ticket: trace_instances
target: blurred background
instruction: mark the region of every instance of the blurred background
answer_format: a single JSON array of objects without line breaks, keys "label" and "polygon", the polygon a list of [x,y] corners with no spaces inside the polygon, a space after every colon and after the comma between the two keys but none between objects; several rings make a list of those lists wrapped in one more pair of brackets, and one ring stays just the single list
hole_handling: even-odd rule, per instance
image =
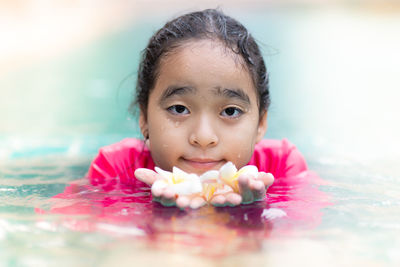
[{"label": "blurred background", "polygon": [[317,158],[328,162],[332,159],[362,163],[383,173],[399,174],[398,160],[400,153],[399,84],[400,70],[400,5],[399,1],[361,0],[344,1],[336,0],[297,0],[275,1],[271,0],[201,1],[146,1],[142,0],[92,1],[2,1],[0,7],[0,162],[46,154],[59,154],[71,156],[94,155],[99,147],[129,136],[140,137],[135,117],[127,112],[134,91],[139,57],[151,35],[168,20],[187,12],[205,8],[220,8],[243,23],[260,43],[270,73],[272,102],[269,114],[269,128],[266,138],[287,138],[296,144],[308,158]]}]

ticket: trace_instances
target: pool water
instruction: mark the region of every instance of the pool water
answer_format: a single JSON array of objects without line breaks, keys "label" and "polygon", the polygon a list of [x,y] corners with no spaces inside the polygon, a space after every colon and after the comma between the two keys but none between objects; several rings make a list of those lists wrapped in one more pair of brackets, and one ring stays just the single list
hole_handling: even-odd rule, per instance
[{"label": "pool water", "polygon": [[333,162],[309,162],[311,169],[315,170],[324,180],[312,173],[276,187],[268,196],[268,201],[231,208],[216,208],[208,206],[195,211],[182,211],[176,208],[165,208],[156,203],[141,201],[147,196],[139,195],[109,194],[103,195],[85,186],[86,180],[82,180],[62,199],[50,198],[63,191],[70,181],[85,175],[90,159],[80,158],[76,159],[59,156],[28,159],[16,160],[2,167],[0,236],[1,240],[0,260],[6,266],[99,266],[129,265],[135,263],[165,264],[169,265],[183,263],[189,260],[196,265],[202,266],[217,262],[222,265],[241,265],[249,262],[258,266],[269,264],[273,266],[285,266],[299,263],[329,266],[335,264],[377,266],[398,261],[399,235],[398,191],[399,185],[395,179],[366,172],[364,166],[353,163]]},{"label": "pool water", "polygon": [[271,77],[272,106],[269,112],[269,127],[266,138],[287,138],[296,145],[306,157],[310,171],[274,185],[269,192],[267,201],[230,208],[218,208],[207,206],[197,210],[182,210],[164,207],[148,201],[149,194],[127,195],[116,193],[104,195],[88,184],[84,177],[91,161],[100,147],[128,137],[140,137],[136,121],[126,112],[135,78],[128,75],[136,71],[139,52],[153,31],[167,19],[165,15],[136,21],[67,52],[11,70],[0,77],[1,88],[7,88],[1,101],[0,168],[0,266],[130,266],[135,265],[248,266],[400,266],[400,212],[399,121],[394,114],[399,114],[400,108],[397,104],[399,68],[394,67],[399,60],[400,37],[394,33],[400,25],[400,18],[396,12],[343,8],[321,8],[287,9],[277,8],[254,11],[250,17],[234,9],[230,12],[245,24],[262,43]]}]

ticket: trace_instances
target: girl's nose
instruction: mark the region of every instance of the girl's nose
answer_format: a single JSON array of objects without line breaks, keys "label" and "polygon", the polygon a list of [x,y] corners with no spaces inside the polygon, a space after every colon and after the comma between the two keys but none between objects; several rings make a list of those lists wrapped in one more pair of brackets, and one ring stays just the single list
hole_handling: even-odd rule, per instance
[{"label": "girl's nose", "polygon": [[218,144],[219,139],[218,138],[217,134],[212,125],[210,120],[205,116],[204,116],[199,119],[201,120],[196,121],[192,131],[191,132],[189,137],[189,141],[191,145],[198,146],[204,148],[212,147]]}]

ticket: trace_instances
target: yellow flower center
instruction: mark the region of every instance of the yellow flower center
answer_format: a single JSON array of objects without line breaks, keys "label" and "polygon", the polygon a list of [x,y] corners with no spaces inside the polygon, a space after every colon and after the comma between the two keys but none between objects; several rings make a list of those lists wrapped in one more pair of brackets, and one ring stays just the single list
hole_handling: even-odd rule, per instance
[{"label": "yellow flower center", "polygon": [[181,183],[185,180],[184,179],[183,177],[177,177],[176,175],[172,175],[172,180],[173,184],[176,184]]}]

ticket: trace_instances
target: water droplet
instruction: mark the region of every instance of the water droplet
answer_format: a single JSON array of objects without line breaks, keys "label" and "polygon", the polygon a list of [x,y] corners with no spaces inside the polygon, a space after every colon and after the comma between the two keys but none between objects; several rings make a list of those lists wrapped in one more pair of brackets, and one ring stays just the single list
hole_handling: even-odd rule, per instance
[{"label": "water droplet", "polygon": [[181,123],[177,121],[176,123],[175,121],[175,127],[178,127],[180,124]]}]

